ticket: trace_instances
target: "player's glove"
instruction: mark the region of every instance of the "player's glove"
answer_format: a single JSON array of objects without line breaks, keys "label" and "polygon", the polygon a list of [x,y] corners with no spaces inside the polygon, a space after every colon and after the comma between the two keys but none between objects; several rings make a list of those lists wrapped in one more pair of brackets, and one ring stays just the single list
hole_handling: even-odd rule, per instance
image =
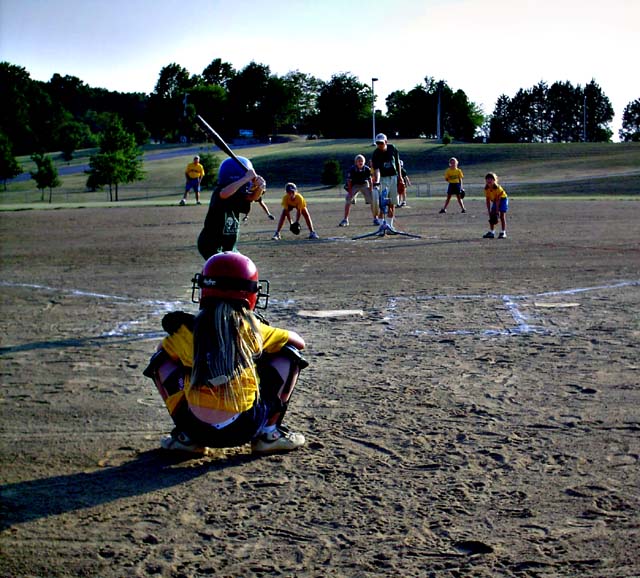
[{"label": "player's glove", "polygon": [[489,218],[489,224],[492,225],[496,225],[498,222],[498,214],[495,212],[491,212]]},{"label": "player's glove", "polygon": [[193,331],[194,326],[195,316],[191,314],[181,311],[166,313],[162,320],[162,327],[167,333],[171,335],[177,331],[184,324],[189,330]]},{"label": "player's glove", "polygon": [[299,235],[301,231],[301,227],[299,222],[296,221],[296,222],[291,223],[290,227],[290,231],[295,235]]},{"label": "player's glove", "polygon": [[460,189],[460,194],[459,192],[460,199],[464,199],[466,195],[466,194],[464,189]]}]

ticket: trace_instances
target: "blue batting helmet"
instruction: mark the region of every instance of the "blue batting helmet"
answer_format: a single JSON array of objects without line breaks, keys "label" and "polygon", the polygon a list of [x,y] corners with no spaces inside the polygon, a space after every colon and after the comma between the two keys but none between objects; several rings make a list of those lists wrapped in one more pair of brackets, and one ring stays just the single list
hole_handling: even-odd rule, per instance
[{"label": "blue batting helmet", "polygon": [[241,167],[234,159],[230,158],[225,159],[220,165],[218,173],[218,184],[224,186],[230,183],[238,180],[244,176],[247,170],[253,169],[253,166],[250,160],[244,157],[239,156],[238,158],[246,168],[246,170],[242,171]]}]

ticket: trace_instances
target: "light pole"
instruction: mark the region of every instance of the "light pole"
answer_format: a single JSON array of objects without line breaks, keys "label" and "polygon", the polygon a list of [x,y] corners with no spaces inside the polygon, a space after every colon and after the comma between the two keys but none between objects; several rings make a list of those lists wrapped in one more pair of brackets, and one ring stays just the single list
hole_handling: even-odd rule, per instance
[{"label": "light pole", "polygon": [[372,139],[374,146],[375,144],[376,131],[375,124],[375,100],[374,83],[379,80],[377,79],[379,78],[372,78],[371,80],[372,92],[372,121],[373,135]]}]

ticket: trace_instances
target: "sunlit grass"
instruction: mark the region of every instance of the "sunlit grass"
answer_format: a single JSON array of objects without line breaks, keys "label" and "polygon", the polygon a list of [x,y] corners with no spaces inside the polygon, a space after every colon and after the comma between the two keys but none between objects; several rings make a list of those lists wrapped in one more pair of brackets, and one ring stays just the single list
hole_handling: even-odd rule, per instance
[{"label": "sunlit grass", "polygon": [[[443,193],[446,185],[442,177],[450,156],[458,158],[465,175],[465,187],[469,194],[480,194],[487,171],[496,172],[509,192],[521,195],[640,195],[640,143],[502,144],[459,144],[445,145],[421,139],[401,139],[395,141],[413,183],[421,190],[429,190],[436,194]],[[346,172],[356,154],[363,154],[369,160],[374,149],[370,139],[329,140],[307,140],[294,137],[283,143],[237,148],[236,153],[251,159],[258,173],[267,179],[270,191],[281,191],[287,181],[294,181],[312,194],[328,190],[320,184],[324,161],[337,159]],[[119,199],[134,202],[175,202],[182,193],[184,182],[184,169],[194,153],[216,155],[221,161],[226,157],[214,146],[210,144],[186,147],[177,145],[147,145],[142,153],[144,180],[119,187]],[[60,153],[50,153],[59,172],[62,186],[53,190],[53,204],[109,203],[109,189],[96,192],[85,191],[86,176],[83,172],[67,175],[61,172],[67,167],[81,167],[87,165],[94,148],[76,152],[71,162],[64,161]],[[37,205],[43,200],[32,179],[8,183],[6,191],[0,192],[0,206]],[[17,159],[26,171],[34,170],[33,163],[28,156]],[[162,152],[177,155],[161,158],[153,158]],[[44,192],[44,203],[48,202],[49,190]]]}]

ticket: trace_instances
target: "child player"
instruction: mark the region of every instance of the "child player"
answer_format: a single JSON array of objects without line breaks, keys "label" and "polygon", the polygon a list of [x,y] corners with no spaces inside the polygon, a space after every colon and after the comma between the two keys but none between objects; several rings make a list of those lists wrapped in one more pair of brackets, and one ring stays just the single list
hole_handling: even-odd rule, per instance
[{"label": "child player", "polygon": [[[299,234],[300,230],[299,219],[303,216],[310,232],[308,239],[320,239],[314,229],[310,214],[307,208],[306,202],[303,196],[297,192],[297,186],[291,182],[286,184],[285,189],[285,193],[282,199],[282,205],[283,209],[275,232],[272,238],[274,240],[281,240],[280,232],[286,219],[291,223],[291,231],[295,234]],[[291,222],[291,211],[296,208],[296,217],[295,221]]]},{"label": "child player", "polygon": [[485,185],[484,190],[487,210],[489,215],[489,220],[490,230],[482,238],[495,238],[494,229],[499,217],[502,229],[498,238],[507,238],[506,225],[506,214],[508,210],[508,199],[506,191],[498,184],[498,176],[494,173],[488,173],[485,177]]}]

